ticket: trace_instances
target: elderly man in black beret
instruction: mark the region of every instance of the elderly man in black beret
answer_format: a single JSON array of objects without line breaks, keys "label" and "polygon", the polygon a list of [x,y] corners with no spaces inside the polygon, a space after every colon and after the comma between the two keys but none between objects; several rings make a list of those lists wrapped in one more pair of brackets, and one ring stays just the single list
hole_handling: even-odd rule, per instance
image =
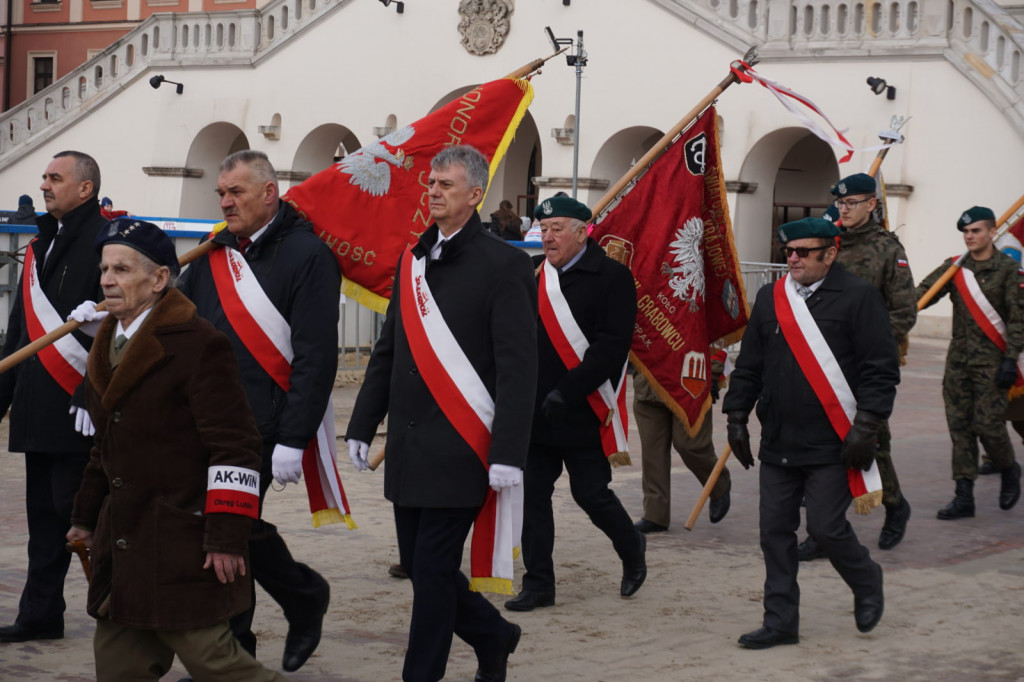
[{"label": "elderly man in black beret", "polygon": [[873,464],[879,427],[891,412],[899,379],[897,347],[889,327],[887,310],[877,290],[866,281],[849,273],[836,260],[838,227],[823,218],[808,218],[780,226],[778,232],[789,269],[788,276],[759,290],[722,409],[728,416],[728,441],[739,462],[747,469],[754,464],[747,425],[748,415],[755,406],[761,423],[760,462],[760,541],[766,565],[763,626],[738,638],[741,647],[760,649],[799,642],[799,601],[797,543],[801,499],[806,501],[808,530],[853,592],[855,623],[861,633],[873,629],[883,613],[882,569],[858,540],[845,514],[852,500],[848,469],[868,471]]},{"label": "elderly man in black beret", "polygon": [[[948,293],[953,304],[953,328],[943,380],[943,393],[948,428],[952,442],[952,476],[955,482],[955,498],[936,513],[939,520],[953,520],[975,516],[973,488],[978,475],[979,440],[1002,478],[998,504],[1002,510],[1010,510],[1019,501],[1021,468],[1015,457],[1004,419],[1010,389],[1018,382],[1018,359],[1024,346],[1024,304],[1021,297],[1024,280],[1018,263],[995,247],[995,215],[990,208],[975,206],[961,213],[956,225],[962,233],[968,253],[959,259],[957,273],[927,304],[932,305]],[[917,286],[918,297],[922,296],[955,261],[949,257]]]},{"label": "elderly man in black beret", "polygon": [[572,496],[593,522],[611,541],[623,567],[620,596],[631,597],[646,579],[645,540],[609,486],[611,474],[605,429],[612,428],[620,414],[599,415],[594,403],[604,383],[614,393],[621,388],[637,310],[634,278],[626,267],[608,257],[586,231],[592,212],[583,204],[565,195],[541,201],[534,214],[541,222],[544,255],[533,257],[539,274],[538,375],[535,413],[525,475],[524,523],[522,545],[526,569],[521,594],[505,603],[506,610],[526,611],[555,604],[553,489],[564,468],[568,471]]},{"label": "elderly man in black beret", "polygon": [[[196,680],[285,680],[281,674],[263,668],[231,634],[227,619],[249,607],[250,593],[246,551],[250,526],[259,508],[260,437],[240,381],[238,367],[229,340],[197,315],[195,306],[169,284],[179,271],[174,245],[159,227],[147,222],[125,219],[113,222],[97,236],[102,288],[110,313],[100,324],[87,364],[86,399],[97,434],[73,510],[68,540],[82,542],[91,548],[92,572],[86,610],[97,619],[94,643],[97,681],[157,680],[169,671],[176,654]],[[93,309],[91,322],[105,317]]]}]

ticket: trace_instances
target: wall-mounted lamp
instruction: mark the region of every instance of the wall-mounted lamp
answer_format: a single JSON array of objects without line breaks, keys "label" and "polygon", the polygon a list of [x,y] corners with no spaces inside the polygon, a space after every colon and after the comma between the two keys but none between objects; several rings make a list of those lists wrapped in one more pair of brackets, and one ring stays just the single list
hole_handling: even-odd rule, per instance
[{"label": "wall-mounted lamp", "polygon": [[872,91],[875,95],[880,95],[885,91],[887,100],[894,100],[896,90],[894,86],[888,85],[884,79],[876,77],[868,77],[866,81]]},{"label": "wall-mounted lamp", "polygon": [[379,0],[386,8],[392,4],[396,5],[396,11],[399,15],[404,13],[404,2],[400,1],[392,0]]},{"label": "wall-mounted lamp", "polygon": [[563,7],[564,6],[570,6],[571,0],[562,0]]},{"label": "wall-mounted lamp", "polygon": [[164,82],[173,84],[177,86],[176,89],[177,94],[183,94],[183,84],[168,80],[162,75],[155,75],[149,79],[150,86],[157,90]]}]

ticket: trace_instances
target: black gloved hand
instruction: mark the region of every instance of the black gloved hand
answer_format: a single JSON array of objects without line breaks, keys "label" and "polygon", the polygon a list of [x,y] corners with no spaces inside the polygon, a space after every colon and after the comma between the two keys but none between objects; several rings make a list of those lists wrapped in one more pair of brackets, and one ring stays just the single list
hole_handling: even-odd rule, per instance
[{"label": "black gloved hand", "polygon": [[737,461],[747,470],[755,464],[751,449],[749,432],[747,427],[748,415],[742,412],[735,411],[727,413],[727,441]]},{"label": "black gloved hand", "polygon": [[853,469],[869,470],[875,459],[877,437],[878,431],[882,423],[882,419],[868,412],[858,411],[845,440],[842,445],[841,453],[845,467]]},{"label": "black gloved hand", "polygon": [[544,399],[541,406],[541,411],[545,418],[550,421],[556,420],[562,417],[566,414],[566,405],[564,397],[558,389],[552,389]]},{"label": "black gloved hand", "polygon": [[719,398],[720,388],[720,384],[718,380],[713,377],[711,382],[709,391],[711,398],[713,404],[717,402]]},{"label": "black gloved hand", "polygon": [[1014,359],[1004,357],[1000,362],[999,366],[995,375],[995,383],[997,387],[1004,390],[1012,387],[1016,381],[1017,377],[1017,367]]}]

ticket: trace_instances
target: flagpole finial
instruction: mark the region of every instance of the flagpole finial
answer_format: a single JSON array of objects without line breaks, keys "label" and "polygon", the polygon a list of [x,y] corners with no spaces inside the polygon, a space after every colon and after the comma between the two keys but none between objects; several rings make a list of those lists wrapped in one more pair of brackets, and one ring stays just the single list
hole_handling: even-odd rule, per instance
[{"label": "flagpole finial", "polygon": [[758,49],[756,45],[752,45],[745,54],[743,60],[748,66],[752,66],[756,65],[759,61]]}]

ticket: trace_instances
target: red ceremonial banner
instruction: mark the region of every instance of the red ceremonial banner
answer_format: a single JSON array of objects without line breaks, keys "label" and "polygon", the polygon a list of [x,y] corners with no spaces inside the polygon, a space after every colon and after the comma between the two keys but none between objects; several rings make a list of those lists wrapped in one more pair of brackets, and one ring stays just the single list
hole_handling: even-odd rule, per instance
[{"label": "red ceremonial banner", "polygon": [[532,87],[527,80],[504,78],[481,85],[432,113],[352,153],[288,191],[283,198],[314,224],[314,229],[335,254],[343,273],[342,293],[380,312],[385,312],[394,284],[395,268],[401,253],[431,225],[427,194],[430,160],[445,146],[464,144],[473,146],[490,160],[491,177],[511,142],[514,133],[533,97]]},{"label": "red ceremonial banner", "polygon": [[713,342],[731,343],[739,339],[747,321],[746,299],[732,233],[719,154],[715,110],[712,106],[632,183],[611,210],[599,217],[592,234],[609,255],[630,267],[636,281],[638,308],[631,353],[632,364],[647,377],[658,395],[694,434],[710,405],[710,347]]}]

